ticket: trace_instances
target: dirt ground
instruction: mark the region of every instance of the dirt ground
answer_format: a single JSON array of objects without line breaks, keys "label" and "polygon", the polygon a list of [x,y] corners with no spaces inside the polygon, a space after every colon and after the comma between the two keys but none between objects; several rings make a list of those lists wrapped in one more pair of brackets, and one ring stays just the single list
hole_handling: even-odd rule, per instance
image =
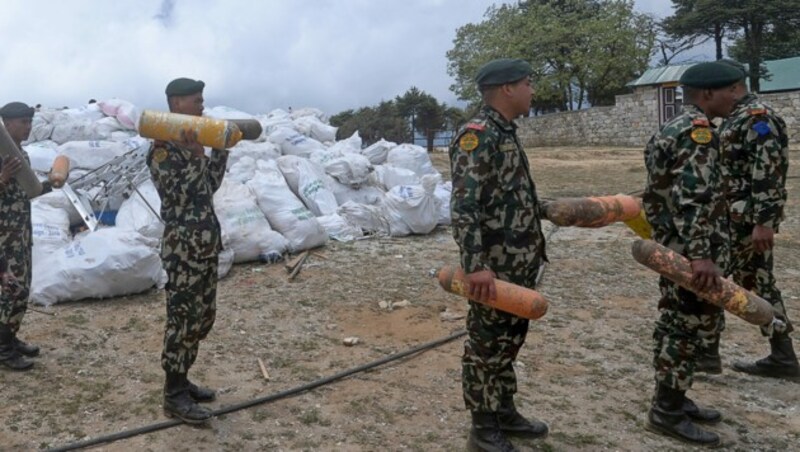
[{"label": "dirt ground", "polygon": [[[331,243],[310,258],[297,279],[289,282],[282,264],[237,265],[219,285],[217,322],[189,376],[218,390],[218,400],[209,406],[220,408],[301,385],[450,334],[464,328],[465,301],[440,289],[430,273],[445,263],[458,263],[457,250],[447,227],[428,235],[403,238],[377,238],[348,243]],[[635,262],[629,253],[634,237],[622,224],[596,230],[561,228],[550,237],[547,250],[551,261],[540,290],[551,302],[547,315],[531,324],[529,336],[516,364],[519,381],[518,405],[522,411],[549,422],[551,433],[544,441],[513,441],[523,450],[568,451],[626,450],[633,451],[693,450],[679,443],[643,430],[652,390],[651,337],[657,298],[656,275]],[[20,337],[43,346],[33,371],[25,373],[0,372],[0,450],[45,449],[166,420],[160,408],[163,374],[159,362],[165,314],[163,290],[139,295],[56,305],[46,313],[28,312]],[[181,426],[97,447],[109,451],[150,450],[324,450],[328,451],[463,450],[470,420],[460,395],[460,360],[463,338],[431,350],[331,384],[307,393],[217,417],[206,427]],[[748,451],[800,450],[800,384],[741,375],[728,368],[734,360],[762,357],[769,348],[756,327],[730,315],[721,348],[725,370],[720,376],[698,376],[691,397],[722,410],[726,420],[711,429],[722,434],[727,450]],[[641,149],[529,149],[534,176],[541,197],[625,193],[642,188],[644,177]],[[800,184],[800,164],[790,167],[788,218],[777,237],[776,274],[792,318],[800,324]],[[435,154],[435,165],[447,174],[446,154]],[[272,379],[265,381],[256,360],[261,357]],[[342,338],[356,336],[361,341],[353,347],[344,346]]]}]

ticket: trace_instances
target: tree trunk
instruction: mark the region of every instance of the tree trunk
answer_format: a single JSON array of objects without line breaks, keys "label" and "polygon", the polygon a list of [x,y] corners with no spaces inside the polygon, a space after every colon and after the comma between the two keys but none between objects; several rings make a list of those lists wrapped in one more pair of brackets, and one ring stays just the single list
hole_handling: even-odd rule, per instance
[{"label": "tree trunk", "polygon": [[427,152],[432,154],[433,150],[434,138],[435,138],[436,130],[432,129],[426,129],[427,147]]},{"label": "tree trunk", "polygon": [[716,49],[716,60],[720,60],[723,58],[723,54],[722,43],[724,35],[724,30],[720,22],[714,23],[714,37]]}]

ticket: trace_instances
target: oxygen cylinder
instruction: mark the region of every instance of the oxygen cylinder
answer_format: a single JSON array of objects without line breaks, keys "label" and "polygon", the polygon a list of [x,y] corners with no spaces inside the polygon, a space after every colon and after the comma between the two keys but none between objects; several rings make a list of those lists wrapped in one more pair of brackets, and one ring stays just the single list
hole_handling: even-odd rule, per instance
[{"label": "oxygen cylinder", "polygon": [[554,224],[560,226],[573,226],[595,228],[605,226],[618,221],[625,221],[635,218],[641,210],[640,202],[636,198],[626,195],[619,194],[611,196],[576,198],[565,198],[557,199],[548,203],[544,206],[546,218]]},{"label": "oxygen cylinder", "polygon": [[5,161],[14,157],[19,159],[21,163],[21,167],[15,176],[15,178],[30,199],[34,198],[42,193],[43,187],[28,164],[17,146],[0,120],[0,155]]},{"label": "oxygen cylinder", "polygon": [[144,137],[165,141],[181,141],[182,130],[191,129],[197,134],[197,141],[204,146],[220,149],[230,149],[242,139],[242,133],[236,125],[229,121],[213,118],[147,110],[143,110],[139,122],[139,134]]},{"label": "oxygen cylinder", "polygon": [[70,164],[69,158],[63,155],[59,155],[54,160],[50,171],[48,175],[48,179],[54,188],[62,188],[69,176]]},{"label": "oxygen cylinder", "polygon": [[698,291],[691,285],[692,273],[690,261],[674,251],[651,240],[635,240],[632,249],[632,254],[636,261],[669,279],[685,289],[691,291],[703,300],[720,307],[750,323],[761,326],[770,323],[774,316],[772,306],[764,299],[726,279],[721,280],[721,288],[717,290]]},{"label": "oxygen cylinder", "polygon": [[[487,306],[513,314],[519,317],[535,320],[545,315],[548,307],[548,302],[541,294],[533,290],[504,281],[495,278],[496,298],[485,303]],[[443,266],[437,274],[439,283],[445,291],[469,298],[469,284],[463,270],[459,267]]]},{"label": "oxygen cylinder", "polygon": [[255,140],[259,138],[263,132],[262,124],[257,120],[253,119],[232,119],[228,121],[234,124],[239,128],[242,133],[242,140]]},{"label": "oxygen cylinder", "polygon": [[629,220],[625,220],[624,223],[635,233],[640,237],[644,239],[652,239],[652,228],[648,221],[647,221],[645,212],[642,209],[637,217]]}]

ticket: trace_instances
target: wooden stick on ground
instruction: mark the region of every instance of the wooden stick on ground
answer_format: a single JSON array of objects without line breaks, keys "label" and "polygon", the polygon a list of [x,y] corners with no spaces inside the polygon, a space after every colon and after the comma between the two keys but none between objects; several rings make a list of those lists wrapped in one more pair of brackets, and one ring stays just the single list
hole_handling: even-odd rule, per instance
[{"label": "wooden stick on ground", "polygon": [[300,271],[302,267],[308,256],[308,252],[306,251],[300,255],[300,259],[292,270],[288,278],[290,281],[294,279]]},{"label": "wooden stick on ground", "polygon": [[301,262],[305,260],[308,255],[308,251],[304,251],[286,263],[285,267],[288,272],[292,272]]},{"label": "wooden stick on ground", "polygon": [[270,377],[267,371],[264,362],[260,359],[262,358],[257,358],[260,369],[262,374],[266,381],[270,381]]}]

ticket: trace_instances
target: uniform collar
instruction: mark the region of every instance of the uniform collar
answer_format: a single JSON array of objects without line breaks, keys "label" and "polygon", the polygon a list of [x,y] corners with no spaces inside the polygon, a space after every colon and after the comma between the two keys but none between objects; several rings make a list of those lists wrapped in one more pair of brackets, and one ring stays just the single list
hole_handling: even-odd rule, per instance
[{"label": "uniform collar", "polygon": [[508,121],[496,110],[490,106],[484,105],[482,108],[483,113],[490,119],[498,125],[502,130],[509,132],[513,132],[517,128],[516,124],[512,121]]},{"label": "uniform collar", "polygon": [[756,95],[752,93],[749,93],[739,100],[734,107],[733,111],[730,116],[734,116],[736,112],[737,113],[747,108],[752,104],[756,103],[757,99]]}]

